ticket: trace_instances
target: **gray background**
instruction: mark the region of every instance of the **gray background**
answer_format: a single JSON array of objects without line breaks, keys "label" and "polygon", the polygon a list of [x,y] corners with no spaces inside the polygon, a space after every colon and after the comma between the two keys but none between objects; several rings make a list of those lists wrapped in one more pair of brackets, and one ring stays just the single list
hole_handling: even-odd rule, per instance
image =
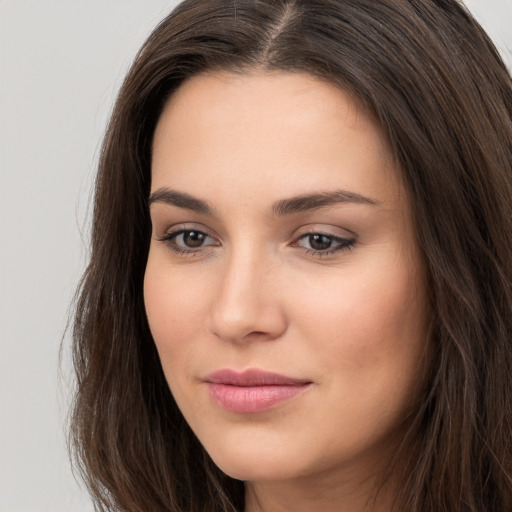
[{"label": "gray background", "polygon": [[[73,479],[65,447],[64,425],[68,401],[69,354],[64,352],[64,373],[60,386],[57,367],[59,344],[66,325],[69,304],[86,259],[91,187],[102,134],[117,90],[135,52],[153,27],[178,2],[159,0],[0,0],[0,408],[0,512],[92,512],[92,507],[85,493]],[[491,34],[512,69],[512,0],[471,0],[466,3]]]}]

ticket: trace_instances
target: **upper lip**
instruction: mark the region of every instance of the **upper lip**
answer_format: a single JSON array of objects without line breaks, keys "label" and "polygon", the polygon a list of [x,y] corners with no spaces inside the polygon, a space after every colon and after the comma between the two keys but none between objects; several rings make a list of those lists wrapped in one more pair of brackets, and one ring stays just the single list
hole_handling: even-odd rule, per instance
[{"label": "upper lip", "polygon": [[250,369],[240,372],[230,369],[223,369],[214,372],[205,377],[204,381],[208,383],[230,385],[243,387],[280,385],[284,386],[303,385],[311,383],[309,380],[293,378],[286,376],[258,369]]}]

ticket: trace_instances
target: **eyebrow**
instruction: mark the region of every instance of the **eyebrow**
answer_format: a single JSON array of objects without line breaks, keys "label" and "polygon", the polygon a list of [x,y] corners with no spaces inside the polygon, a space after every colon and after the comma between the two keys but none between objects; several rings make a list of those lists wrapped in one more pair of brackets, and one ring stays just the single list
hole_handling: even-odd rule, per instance
[{"label": "eyebrow", "polygon": [[[335,190],[335,191],[306,194],[280,200],[274,203],[271,207],[270,211],[273,216],[284,216],[316,209],[342,203],[358,204],[375,206],[379,204],[377,200],[353,192],[342,190]],[[207,201],[197,198],[186,193],[170,189],[163,186],[150,195],[148,204],[163,203],[203,214],[210,215],[214,215],[214,209]]]},{"label": "eyebrow", "polygon": [[272,214],[280,216],[307,211],[342,203],[348,203],[377,206],[380,203],[376,200],[353,192],[342,190],[334,190],[336,191],[301,195],[287,199],[280,200],[273,204],[271,210]]},{"label": "eyebrow", "polygon": [[193,211],[199,213],[209,215],[213,215],[213,209],[208,202],[194,197],[186,193],[173,190],[166,187],[163,187],[158,189],[150,195],[148,203],[149,206],[154,203],[162,203]]}]

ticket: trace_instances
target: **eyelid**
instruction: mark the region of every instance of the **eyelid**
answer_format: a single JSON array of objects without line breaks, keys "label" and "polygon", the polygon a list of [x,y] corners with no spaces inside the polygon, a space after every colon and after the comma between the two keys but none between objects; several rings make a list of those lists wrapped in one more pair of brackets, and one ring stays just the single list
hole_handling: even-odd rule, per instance
[{"label": "eyelid", "polygon": [[195,231],[203,233],[214,239],[218,240],[220,238],[215,234],[211,230],[202,224],[190,222],[184,222],[170,225],[166,225],[165,229],[156,230],[162,234],[154,236],[158,239],[165,237],[185,231]]},{"label": "eyelid", "polygon": [[349,229],[331,224],[326,224],[316,223],[314,224],[309,224],[301,226],[294,231],[293,236],[294,240],[301,237],[301,236],[313,234],[321,234],[327,236],[345,239],[356,239],[358,238],[357,234],[353,231]]},{"label": "eyelid", "polygon": [[325,255],[334,253],[348,248],[353,246],[356,242],[356,238],[350,238],[335,236],[335,235],[318,232],[310,232],[302,235],[295,239],[291,246],[297,247],[301,247],[298,242],[301,240],[304,240],[311,236],[318,235],[324,236],[331,239],[338,244],[333,247],[326,248],[325,250],[301,248],[309,254],[318,254]]},{"label": "eyelid", "polygon": [[[179,229],[168,232],[157,240],[160,241],[167,241],[174,240],[180,236],[186,233],[199,233],[206,236],[206,238],[211,238],[209,239],[215,240],[215,238],[204,232],[196,229]],[[211,246],[218,245],[220,244],[208,244],[205,246]]]},{"label": "eyelid", "polygon": [[[352,231],[338,226],[315,224],[303,226],[295,233],[291,246],[298,248],[308,255],[314,256],[318,258],[334,256],[345,251],[353,249],[357,242],[357,235]],[[329,247],[323,250],[304,247],[300,246],[300,241],[315,235],[321,235],[331,239],[337,244],[332,247]]]},{"label": "eyelid", "polygon": [[[310,225],[301,226],[297,229],[289,246],[298,249],[303,253],[317,257],[327,257],[353,248],[357,241],[357,237],[354,232],[337,226],[327,225]],[[204,254],[213,248],[222,245],[218,236],[212,233],[210,229],[203,225],[191,222],[172,225],[166,228],[161,236],[156,236],[156,240],[163,243],[171,250],[179,255],[190,256]],[[188,246],[182,242],[178,243],[177,238],[188,232],[194,232],[199,233],[212,240],[213,242],[203,244],[196,247]],[[323,249],[303,247],[301,241],[316,235],[325,236],[331,240],[333,244]]]},{"label": "eyelid", "polygon": [[[217,237],[210,232],[210,230],[203,225],[199,225],[194,223],[183,223],[173,225],[166,228],[161,236],[156,236],[156,240],[164,244],[172,252],[181,257],[188,257],[206,255],[211,249],[220,245],[221,245]],[[188,232],[194,232],[202,234],[214,241],[214,243],[208,243],[195,247],[187,247],[186,245],[177,243],[177,238]]]}]

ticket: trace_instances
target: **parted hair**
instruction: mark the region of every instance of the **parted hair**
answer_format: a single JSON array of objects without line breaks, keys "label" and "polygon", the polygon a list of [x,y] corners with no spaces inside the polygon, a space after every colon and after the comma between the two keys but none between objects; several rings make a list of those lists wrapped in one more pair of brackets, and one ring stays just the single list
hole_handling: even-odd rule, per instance
[{"label": "parted hair", "polygon": [[412,205],[416,234],[427,275],[431,328],[427,338],[433,349],[425,387],[389,469],[399,481],[395,510],[402,512],[510,512],[512,508],[512,88],[510,75],[491,41],[461,3],[452,0],[186,0],[158,25],[140,50],[120,90],[103,143],[95,187],[90,261],[77,292],[73,332],[73,352],[77,391],[71,415],[70,439],[75,461],[88,486],[97,511],[150,512],[232,512],[244,509],[244,484],[223,474],[213,463],[182,417],[167,386],[145,314],[142,286],[151,233],[148,204],[151,176],[151,154],[154,129],[165,102],[188,77],[219,69],[241,74],[255,69],[308,73],[335,84],[352,95],[377,119],[388,139]]}]

